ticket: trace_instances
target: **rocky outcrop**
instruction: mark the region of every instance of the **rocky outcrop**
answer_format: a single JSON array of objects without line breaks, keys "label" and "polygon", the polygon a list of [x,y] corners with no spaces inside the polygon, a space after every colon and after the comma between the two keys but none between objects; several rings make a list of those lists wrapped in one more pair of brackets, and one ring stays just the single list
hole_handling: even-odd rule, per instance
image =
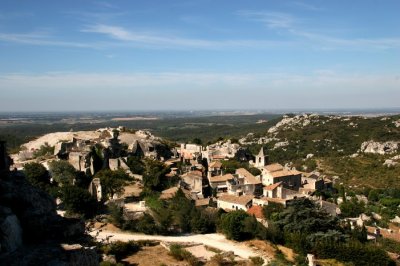
[{"label": "rocky outcrop", "polygon": [[22,229],[19,220],[16,215],[14,215],[10,209],[6,207],[0,207],[0,236],[1,234],[0,243],[0,252],[12,252],[22,246]]},{"label": "rocky outcrop", "polygon": [[400,142],[391,141],[385,142],[377,142],[370,140],[372,141],[367,141],[362,143],[361,146],[361,151],[365,153],[368,153],[381,154],[381,155],[394,153],[398,151]]},{"label": "rocky outcrop", "polygon": [[290,117],[285,115],[281,121],[280,121],[274,126],[269,129],[268,128],[268,133],[275,133],[282,129],[282,130],[286,130],[294,127],[298,127],[303,128],[309,125],[313,122],[318,122],[319,120],[319,115],[315,114],[305,114],[301,115],[297,115],[293,117]]},{"label": "rocky outcrop", "polygon": [[31,185],[27,182],[23,176],[12,176],[14,177],[4,178],[0,181],[0,205],[9,209],[19,220],[24,233],[24,239],[30,242],[35,242],[35,239],[52,238],[74,237],[74,235],[82,235],[84,232],[84,226],[78,219],[68,219],[58,216],[56,212],[56,205],[53,198],[43,191]]},{"label": "rocky outcrop", "polygon": [[[98,265],[97,255],[95,250],[83,247],[79,245],[71,249],[65,249],[60,243],[85,243],[86,239],[84,222],[80,219],[69,219],[57,215],[55,200],[45,192],[40,189],[33,186],[27,181],[22,173],[17,171],[12,172],[8,171],[8,165],[2,165],[0,175],[0,265]],[[4,160],[8,155],[3,151],[0,155],[0,160]]]}]

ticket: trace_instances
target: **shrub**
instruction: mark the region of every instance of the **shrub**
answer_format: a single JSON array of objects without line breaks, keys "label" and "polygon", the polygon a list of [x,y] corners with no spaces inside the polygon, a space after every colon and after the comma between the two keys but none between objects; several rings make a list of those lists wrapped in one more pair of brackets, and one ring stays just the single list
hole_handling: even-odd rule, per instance
[{"label": "shrub", "polygon": [[115,256],[118,261],[122,259],[139,251],[141,249],[140,248],[139,244],[134,241],[123,242],[121,241],[116,241],[104,247],[104,253],[108,255],[108,254],[115,255]]},{"label": "shrub", "polygon": [[188,251],[183,249],[182,246],[175,244],[174,244],[170,246],[170,250],[169,254],[176,259],[180,261],[184,261],[182,260],[188,261],[189,265],[194,266],[200,265],[200,264],[199,260]]},{"label": "shrub", "polygon": [[250,257],[250,262],[251,260],[252,265],[257,266],[262,266],[264,264],[264,260],[263,258],[256,256],[258,257]]}]

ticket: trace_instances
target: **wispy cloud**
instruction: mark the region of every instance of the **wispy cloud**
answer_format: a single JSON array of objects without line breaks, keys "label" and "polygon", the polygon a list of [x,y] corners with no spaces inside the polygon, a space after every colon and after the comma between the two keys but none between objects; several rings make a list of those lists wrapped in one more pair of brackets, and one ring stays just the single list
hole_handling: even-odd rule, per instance
[{"label": "wispy cloud", "polygon": [[[360,50],[383,49],[400,48],[400,37],[382,38],[347,38],[335,35],[325,34],[322,32],[332,32],[332,29],[326,29],[319,25],[317,30],[313,30],[312,27],[306,25],[306,21],[287,13],[264,11],[251,11],[247,10],[238,12],[239,15],[247,19],[259,22],[265,25],[267,28],[281,32],[285,32],[289,36],[304,38],[305,44],[318,49],[327,50],[343,49]],[[337,30],[335,31],[339,32],[341,31]]]},{"label": "wispy cloud", "polygon": [[284,29],[290,29],[295,23],[295,18],[289,14],[285,13],[278,12],[260,11],[242,10],[238,12],[239,15],[247,18],[248,19],[260,22],[266,25],[268,28],[277,29],[283,28]]},{"label": "wispy cloud", "polygon": [[103,1],[96,1],[93,3],[100,7],[108,9],[115,9],[119,8],[114,4],[109,3],[111,2]]},{"label": "wispy cloud", "polygon": [[177,49],[188,48],[193,48],[214,49],[244,47],[262,48],[286,44],[284,42],[269,40],[246,40],[248,39],[222,40],[199,39],[193,38],[186,38],[175,36],[169,36],[157,33],[149,32],[144,32],[129,30],[119,26],[100,24],[90,25],[81,30],[82,32],[95,33],[101,34],[113,39],[127,43],[139,45],[145,45],[150,48],[173,48]]},{"label": "wispy cloud", "polygon": [[288,2],[288,5],[291,6],[296,7],[307,10],[312,11],[319,11],[324,10],[323,8],[318,6],[307,3],[296,1],[294,2]]},{"label": "wispy cloud", "polygon": [[87,43],[56,40],[47,34],[39,33],[32,32],[32,33],[0,33],[0,41],[4,42],[13,43],[33,45],[44,46],[62,46],[66,47],[85,48],[93,48],[99,45],[96,45]]}]

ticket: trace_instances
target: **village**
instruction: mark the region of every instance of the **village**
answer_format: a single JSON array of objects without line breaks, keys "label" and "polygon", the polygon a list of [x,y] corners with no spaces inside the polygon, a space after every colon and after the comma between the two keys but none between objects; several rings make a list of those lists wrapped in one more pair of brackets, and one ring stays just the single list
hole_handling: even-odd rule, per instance
[{"label": "village", "polygon": [[[83,132],[65,132],[51,133],[26,144],[23,150],[12,156],[15,169],[25,170],[23,165],[39,161],[51,174],[53,161],[62,161],[72,166],[77,171],[93,177],[88,185],[87,190],[93,198],[111,208],[115,206],[121,209],[125,223],[136,221],[154,215],[153,203],[148,203],[146,199],[153,200],[155,194],[159,202],[169,202],[182,195],[203,213],[216,213],[221,210],[226,213],[238,211],[245,211],[249,217],[254,217],[261,226],[268,228],[269,224],[265,210],[269,207],[281,210],[299,200],[310,200],[323,212],[332,217],[337,217],[354,228],[366,228],[368,241],[374,241],[381,237],[397,240],[400,234],[397,228],[383,228],[371,222],[380,220],[380,215],[373,212],[372,217],[362,212],[358,217],[341,217],[340,204],[346,201],[368,202],[367,197],[360,195],[347,195],[343,193],[339,197],[326,199],[325,194],[338,193],[335,183],[338,178],[325,175],[316,171],[310,172],[300,171],[288,164],[283,165],[278,162],[270,162],[267,149],[262,145],[257,155],[250,154],[246,147],[229,139],[206,145],[187,143],[170,146],[147,131],[134,131],[122,127]],[[143,196],[146,181],[142,171],[136,171],[137,164],[144,160],[155,162],[164,169],[164,182],[168,184],[167,188],[158,191],[150,191],[151,197]],[[154,239],[150,236],[139,238],[135,235],[120,235],[123,231],[109,230],[109,219],[99,218],[97,222],[88,224],[88,230],[100,241],[128,239]],[[131,179],[123,183],[123,187],[111,195],[107,193],[108,188],[96,174],[105,170],[113,172],[123,171]],[[224,245],[223,251],[233,251],[233,255],[250,258],[248,254],[257,255],[266,263],[274,258],[259,251],[245,249],[232,250],[223,242],[214,242],[215,249]],[[200,239],[197,244],[189,243],[187,248],[200,245],[194,252],[199,260],[206,262],[215,254],[204,249],[211,240]],[[62,216],[66,215],[63,202],[57,198],[58,214]],[[168,232],[176,234],[183,233],[182,228],[165,228]],[[310,254],[307,259],[309,265],[318,265],[314,255]],[[163,241],[169,247],[175,240]],[[400,219],[396,216],[392,223],[397,224]],[[106,257],[107,260],[116,261],[114,257]],[[157,234],[148,229],[142,232]],[[214,232],[207,229],[199,232]],[[47,153],[43,154],[39,152],[44,149]],[[73,179],[72,184],[79,182]],[[154,217],[149,220],[154,222]],[[155,239],[165,239],[161,237]]]}]

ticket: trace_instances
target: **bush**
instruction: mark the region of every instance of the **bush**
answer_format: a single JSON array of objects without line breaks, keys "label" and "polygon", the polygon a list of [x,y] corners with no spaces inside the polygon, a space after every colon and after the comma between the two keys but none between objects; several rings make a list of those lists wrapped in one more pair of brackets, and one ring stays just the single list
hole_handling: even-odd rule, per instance
[{"label": "bush", "polygon": [[[254,229],[256,229],[257,223],[254,217],[249,216],[246,212],[242,210],[237,211],[233,211],[222,215],[220,224],[219,226],[221,231],[225,234],[228,239],[232,239],[238,241],[254,238]],[[253,217],[255,221],[254,224]]]},{"label": "bush", "polygon": [[82,214],[86,217],[91,217],[96,213],[97,209],[97,202],[95,198],[86,190],[79,187],[71,186],[65,186],[60,189],[60,197],[64,205],[64,207],[67,212],[71,212],[77,214]]},{"label": "bush", "polygon": [[250,262],[251,260],[252,265],[257,266],[262,266],[264,263],[264,259],[260,257],[250,257]]},{"label": "bush", "polygon": [[121,241],[117,241],[103,247],[103,250],[105,254],[110,255],[110,254],[115,256],[118,261],[122,259],[139,251],[140,247],[138,243],[134,241],[123,242]]},{"label": "bush", "polygon": [[114,203],[110,203],[107,207],[109,212],[109,222],[118,227],[120,227],[123,225],[124,221],[123,212],[123,208],[119,206],[120,205]]},{"label": "bush", "polygon": [[170,250],[169,255],[180,261],[184,261],[182,260],[188,261],[189,265],[194,266],[200,265],[200,263],[197,258],[190,253],[190,252],[183,249],[182,246],[175,244],[174,244],[170,246]]}]

